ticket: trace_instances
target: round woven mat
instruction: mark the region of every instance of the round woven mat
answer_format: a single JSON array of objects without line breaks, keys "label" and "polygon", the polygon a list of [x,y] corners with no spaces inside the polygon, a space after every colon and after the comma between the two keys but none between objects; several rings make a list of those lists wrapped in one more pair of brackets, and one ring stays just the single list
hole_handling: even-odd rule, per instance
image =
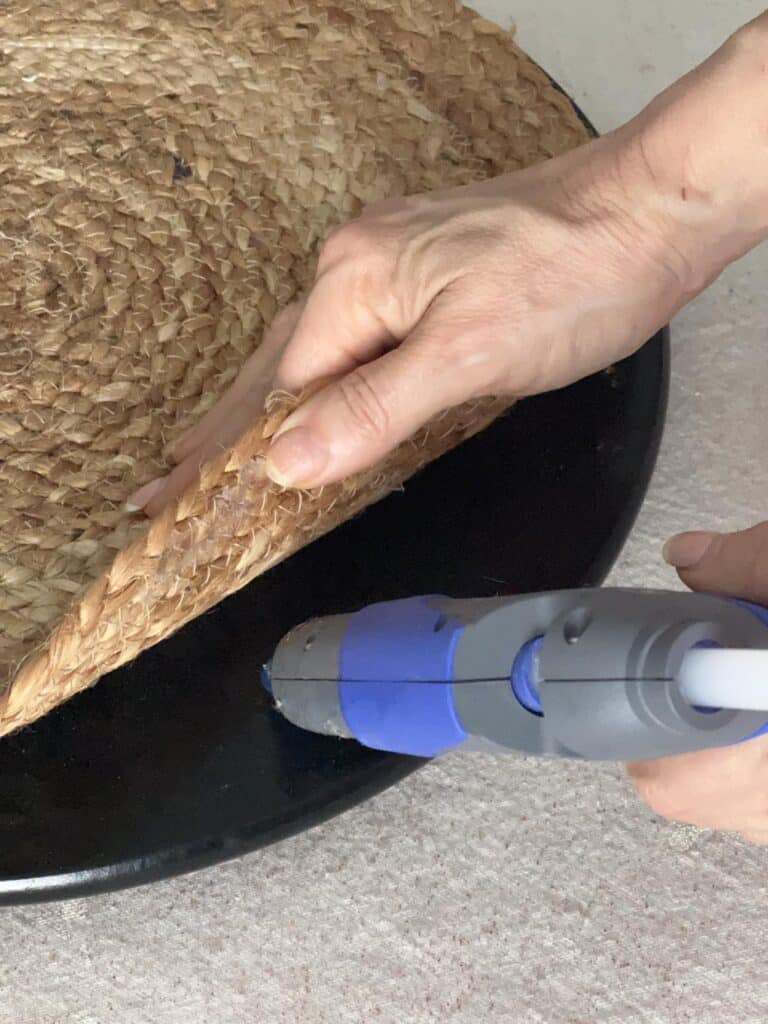
[{"label": "round woven mat", "polygon": [[364,204],[390,195],[453,186],[539,161],[583,141],[584,132],[568,103],[501,30],[450,0],[96,0],[29,4],[9,0],[0,10],[0,600],[0,733],[22,725],[151,645],[288,554],[394,488],[422,465],[498,415],[505,403],[488,401],[448,413],[373,471],[317,492],[282,492],[264,480],[261,454],[279,409],[203,471],[193,489],[150,526],[121,508],[134,488],[166,471],[165,448],[211,406],[255,348],[278,309],[311,284],[317,247],[329,228],[356,215]]}]

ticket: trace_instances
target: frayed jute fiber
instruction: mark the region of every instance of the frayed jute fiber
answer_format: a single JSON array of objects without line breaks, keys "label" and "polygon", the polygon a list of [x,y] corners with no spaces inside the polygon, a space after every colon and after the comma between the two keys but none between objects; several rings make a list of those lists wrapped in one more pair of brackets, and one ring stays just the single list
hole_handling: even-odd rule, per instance
[{"label": "frayed jute fiber", "polygon": [[279,310],[311,285],[318,247],[330,228],[357,215],[364,204],[389,196],[454,186],[537,162],[582,142],[585,134],[570,106],[503,31],[449,0],[88,0],[31,4],[9,0],[0,8],[0,733],[31,721],[147,648],[304,545],[402,484],[414,471],[489,423],[506,403],[488,399],[444,414],[374,469],[334,486],[306,492],[280,490],[263,475],[263,451],[283,412],[279,402],[229,450],[205,466],[189,491],[151,524],[123,510],[126,497],[140,485],[167,471],[166,448],[200,417],[230,384]]}]

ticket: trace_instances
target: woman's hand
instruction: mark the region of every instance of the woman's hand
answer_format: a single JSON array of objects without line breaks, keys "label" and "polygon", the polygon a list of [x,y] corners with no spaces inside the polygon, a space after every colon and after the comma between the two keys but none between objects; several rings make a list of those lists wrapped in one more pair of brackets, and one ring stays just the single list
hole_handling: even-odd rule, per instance
[{"label": "woman's hand", "polygon": [[273,440],[266,467],[272,478],[284,485],[308,487],[328,483],[374,463],[436,413],[472,398],[489,394],[521,396],[563,386],[633,352],[728,263],[762,239],[768,229],[768,146],[760,129],[768,114],[763,71],[768,65],[768,15],[740,32],[709,60],[662,95],[628,125],[577,150],[527,170],[452,191],[388,201],[370,208],[357,220],[334,231],[321,250],[316,281],[304,303],[285,312],[225,397],[176,448],[174,473],[141,489],[128,503],[153,515],[186,487],[202,463],[233,442],[259,411],[272,384],[295,391],[330,380],[285,421]]},{"label": "woman's hand", "polygon": [[644,200],[654,189],[632,140],[607,137],[541,166],[457,190],[384,202],[366,209],[360,218],[334,231],[321,250],[315,285],[304,302],[285,311],[229,392],[173,452],[179,467],[169,479],[149,485],[130,502],[153,513],[187,486],[202,462],[233,442],[259,412],[270,383],[294,392],[323,379],[332,380],[284,423],[271,447],[267,471],[280,484],[308,487],[328,483],[374,463],[439,411],[480,395],[503,394],[518,397],[562,386],[605,366],[639,346],[704,282],[693,282],[686,258],[666,240],[667,221]]},{"label": "woman's hand", "polygon": [[[753,842],[768,845],[768,739],[768,735],[731,747],[696,752],[629,764],[628,771],[641,797],[655,812],[663,817],[707,828],[734,831]],[[768,604],[768,526],[767,522],[748,530],[727,536],[700,532],[681,534],[670,541],[665,550],[666,559],[678,568],[681,579],[693,589],[733,595],[760,604]]]}]

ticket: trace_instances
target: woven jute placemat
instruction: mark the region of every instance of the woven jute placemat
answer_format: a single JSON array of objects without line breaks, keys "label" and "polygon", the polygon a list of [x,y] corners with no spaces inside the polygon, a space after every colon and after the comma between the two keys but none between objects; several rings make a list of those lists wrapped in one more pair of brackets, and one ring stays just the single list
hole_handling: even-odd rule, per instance
[{"label": "woven jute placemat", "polygon": [[282,491],[264,478],[262,452],[282,411],[273,408],[230,450],[205,467],[186,494],[151,524],[123,511],[124,500],[137,486],[167,471],[166,448],[210,407],[233,379],[279,310],[311,285],[317,249],[328,230],[383,197],[454,186],[540,161],[583,141],[585,133],[569,104],[503,31],[451,0],[58,0],[30,4],[9,0],[0,11],[0,733],[22,726],[142,651],[302,546],[389,492],[422,466],[490,422],[506,403],[490,399],[446,413],[376,468],[341,484],[309,492]]}]

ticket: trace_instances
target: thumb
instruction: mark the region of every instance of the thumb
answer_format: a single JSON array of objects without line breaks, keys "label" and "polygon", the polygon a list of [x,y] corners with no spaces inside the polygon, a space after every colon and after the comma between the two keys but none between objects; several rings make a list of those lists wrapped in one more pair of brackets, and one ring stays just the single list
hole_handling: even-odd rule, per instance
[{"label": "thumb", "polygon": [[266,473],[281,486],[314,487],[333,482],[373,465],[440,411],[459,403],[472,395],[466,376],[459,373],[446,356],[447,345],[434,357],[441,338],[431,324],[423,322],[400,347],[350,372],[311,397],[286,419],[276,434],[267,456]]},{"label": "thumb", "polygon": [[683,582],[694,590],[715,592],[743,598],[758,603],[768,603],[768,521],[749,529],[729,534],[701,531],[696,531],[680,534],[672,538],[665,547],[664,556],[667,562],[676,567]]}]

